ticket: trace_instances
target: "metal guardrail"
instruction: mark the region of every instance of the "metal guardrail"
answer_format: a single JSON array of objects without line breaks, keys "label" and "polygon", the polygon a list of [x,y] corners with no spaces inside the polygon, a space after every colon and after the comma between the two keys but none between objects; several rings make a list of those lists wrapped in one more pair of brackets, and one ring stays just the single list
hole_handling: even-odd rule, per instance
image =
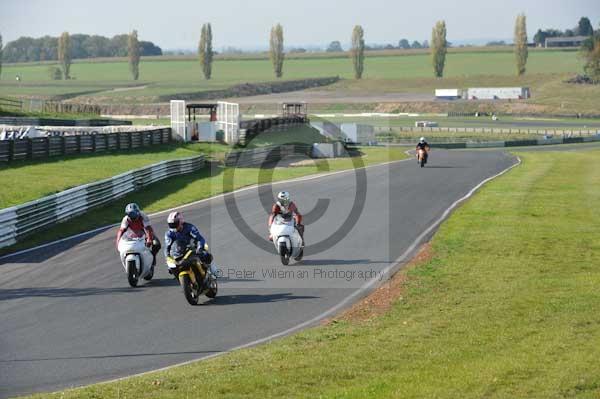
[{"label": "metal guardrail", "polygon": [[600,129],[596,128],[590,129],[557,129],[553,128],[549,129],[500,128],[480,127],[409,127],[401,126],[399,127],[376,127],[376,134],[399,132],[416,132],[423,133],[432,132],[437,133],[441,132],[452,133],[477,133],[500,134],[523,134],[536,135],[559,136],[565,136],[569,137],[574,135],[585,136],[600,134]]},{"label": "metal guardrail", "polygon": [[242,167],[259,166],[265,164],[274,163],[282,159],[287,156],[296,155],[304,155],[309,156],[311,155],[312,145],[308,144],[286,144],[288,145],[272,146],[268,146],[251,150],[247,150],[231,152],[226,157],[224,162],[226,166]]},{"label": "metal guardrail", "polygon": [[193,172],[205,166],[205,156],[201,156],[165,161],[118,175],[111,178],[80,186],[24,204],[0,210],[0,248],[11,245],[27,235],[86,212],[95,207],[109,202],[168,177]]},{"label": "metal guardrail", "polygon": [[286,129],[293,126],[296,126],[308,123],[308,117],[304,116],[291,116],[289,117],[277,117],[258,119],[240,121],[240,135],[239,144],[243,146],[247,145],[252,139],[260,133],[272,129]]},{"label": "metal guardrail", "polygon": [[[101,118],[95,119],[69,119],[47,118],[25,117],[0,117],[0,124],[6,125],[25,126],[55,126],[59,127],[66,126],[88,126],[92,127],[115,126],[132,125],[132,121],[128,121],[112,119],[105,119]],[[0,107],[1,105],[1,99],[0,101]]]},{"label": "metal guardrail", "polygon": [[23,107],[23,101],[15,99],[9,98],[0,97],[0,108],[8,108],[17,109],[21,110]]},{"label": "metal guardrail", "polygon": [[456,149],[467,148],[485,148],[508,147],[533,146],[538,146],[564,144],[571,144],[592,142],[596,142],[600,141],[600,136],[587,136],[585,137],[563,137],[544,139],[520,140],[497,141],[479,142],[462,142],[430,143],[432,148]]},{"label": "metal guardrail", "polygon": [[171,128],[144,131],[103,134],[43,137],[0,141],[0,163],[20,160],[45,158],[55,156],[91,153],[129,149],[135,149],[148,146],[167,143],[171,141]]}]

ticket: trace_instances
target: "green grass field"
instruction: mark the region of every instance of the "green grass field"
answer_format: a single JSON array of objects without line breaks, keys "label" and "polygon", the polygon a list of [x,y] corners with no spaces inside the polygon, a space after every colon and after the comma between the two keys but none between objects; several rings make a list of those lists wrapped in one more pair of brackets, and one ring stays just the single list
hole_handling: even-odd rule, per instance
[{"label": "green grass field", "polygon": [[[28,96],[83,95],[88,93],[98,99],[110,102],[150,102],[158,96],[225,88],[238,83],[271,81],[275,80],[270,62],[266,59],[250,59],[214,60],[213,77],[210,81],[203,80],[199,63],[195,60],[186,58],[164,61],[155,58],[143,61],[140,66],[140,80],[135,82],[130,79],[127,62],[122,60],[117,62],[77,62],[72,65],[72,74],[75,80],[67,81],[51,81],[47,72],[48,64],[4,64],[0,89],[4,95]],[[441,80],[433,78],[429,53],[419,52],[408,55],[384,55],[367,56],[365,63],[365,74],[362,82],[353,81],[352,65],[348,57],[326,58],[306,58],[288,59],[284,66],[284,79],[297,79],[339,75],[346,80],[330,89],[345,89],[391,91],[422,91],[437,87],[493,84],[497,80],[512,86],[522,83],[538,83],[557,80],[555,75],[565,76],[580,72],[582,67],[578,53],[573,51],[557,51],[531,50],[525,78],[515,79],[514,55],[510,52],[480,52],[459,50],[448,53],[445,78]],[[13,78],[19,73],[23,80],[17,83]]]},{"label": "green grass field", "polygon": [[77,156],[61,157],[28,161],[19,161],[0,166],[0,178],[3,188],[0,192],[0,209],[20,204],[62,191],[76,186],[111,177],[127,171],[145,166],[165,160],[195,156],[202,154],[224,153],[230,149],[224,145],[203,143],[184,145],[163,145],[138,151],[103,153]]},{"label": "green grass field", "polygon": [[600,270],[597,266],[600,261],[600,214],[593,205],[600,199],[600,151],[523,153],[521,166],[487,185],[445,222],[433,239],[430,261],[402,272],[405,277],[401,293],[386,314],[361,321],[338,321],[254,348],[237,351],[217,358],[121,381],[31,397],[38,398],[154,398],[181,399],[190,397],[241,398],[319,397],[324,398],[541,398],[597,398],[600,394],[600,327]]}]

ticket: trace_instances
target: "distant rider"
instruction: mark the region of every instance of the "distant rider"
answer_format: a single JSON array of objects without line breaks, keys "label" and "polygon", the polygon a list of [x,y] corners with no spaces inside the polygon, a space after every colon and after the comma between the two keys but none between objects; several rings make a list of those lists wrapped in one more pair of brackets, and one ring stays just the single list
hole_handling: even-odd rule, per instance
[{"label": "distant rider", "polygon": [[[206,241],[196,226],[190,223],[184,222],[183,215],[179,212],[171,212],[168,216],[167,221],[169,229],[165,233],[165,246],[164,253],[166,258],[171,257],[176,258],[182,255],[181,251],[188,247],[195,247],[195,251],[203,265],[208,266],[208,271],[216,277],[217,271],[213,261],[213,257],[205,248]],[[170,274],[173,271],[169,270]]]},{"label": "distant rider", "polygon": [[[295,221],[296,227],[304,243],[304,226],[302,223],[302,216],[299,211],[295,203],[291,199],[290,192],[282,191],[277,194],[277,201],[272,207],[268,222],[269,230],[274,220],[277,215],[284,215],[282,216],[290,215],[294,217]],[[269,233],[269,240],[272,241],[272,237]]]},{"label": "distant rider", "polygon": [[419,141],[416,146],[417,156],[420,149],[424,150],[425,158],[425,160],[427,163],[429,150],[430,146],[429,145],[426,141],[425,137],[421,137]]},{"label": "distant rider", "polygon": [[155,236],[149,219],[145,213],[140,210],[139,206],[135,203],[129,203],[125,209],[125,214],[118,231],[116,241],[117,247],[122,236],[128,229],[138,236],[145,236],[146,240],[146,246],[150,248],[153,256],[153,262],[152,266],[155,266],[156,262],[156,255],[161,247],[160,241]]}]

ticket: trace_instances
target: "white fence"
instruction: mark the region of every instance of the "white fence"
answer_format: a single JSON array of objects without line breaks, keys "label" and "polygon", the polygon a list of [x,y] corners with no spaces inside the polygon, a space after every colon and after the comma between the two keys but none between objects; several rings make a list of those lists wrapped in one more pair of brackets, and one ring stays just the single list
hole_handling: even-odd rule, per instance
[{"label": "white fence", "polygon": [[235,144],[239,142],[239,130],[240,123],[239,104],[235,103],[230,103],[219,101],[217,111],[217,129],[224,131],[224,141],[229,144]]},{"label": "white fence", "polygon": [[173,136],[176,140],[183,141],[188,141],[187,133],[186,128],[186,122],[185,101],[179,100],[173,100],[170,102],[171,114],[171,128]]},{"label": "white fence", "polygon": [[14,244],[19,239],[31,233],[63,221],[86,212],[95,207],[112,201],[134,191],[171,176],[189,173],[204,167],[206,158],[202,155],[195,157],[165,161],[118,175],[108,179],[80,186],[24,204],[0,210],[0,248]]}]

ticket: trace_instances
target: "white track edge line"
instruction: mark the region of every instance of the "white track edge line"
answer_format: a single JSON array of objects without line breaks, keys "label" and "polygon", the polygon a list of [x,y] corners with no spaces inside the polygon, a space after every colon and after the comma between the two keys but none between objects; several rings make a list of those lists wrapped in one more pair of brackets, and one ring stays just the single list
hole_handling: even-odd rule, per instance
[{"label": "white track edge line", "polygon": [[[309,320],[280,332],[231,348],[227,350],[161,368],[97,383],[84,385],[76,388],[82,388],[89,385],[106,384],[157,372],[169,370],[169,369],[217,357],[238,350],[258,345],[286,335],[314,324],[324,319],[344,307],[350,302],[372,288],[379,281],[375,279],[365,284],[356,291],[345,298],[340,302],[324,312],[316,316]],[[485,179],[478,184],[465,195],[457,200],[448,207],[440,217],[415,239],[409,248],[389,266],[382,270],[384,275],[396,268],[400,268],[406,260],[406,259],[422,241],[431,232],[448,217],[451,212],[462,202],[469,198],[480,188],[488,182],[506,173],[522,163],[520,157],[516,156],[517,162],[495,175]],[[386,279],[388,280],[394,275],[392,274]]]}]

